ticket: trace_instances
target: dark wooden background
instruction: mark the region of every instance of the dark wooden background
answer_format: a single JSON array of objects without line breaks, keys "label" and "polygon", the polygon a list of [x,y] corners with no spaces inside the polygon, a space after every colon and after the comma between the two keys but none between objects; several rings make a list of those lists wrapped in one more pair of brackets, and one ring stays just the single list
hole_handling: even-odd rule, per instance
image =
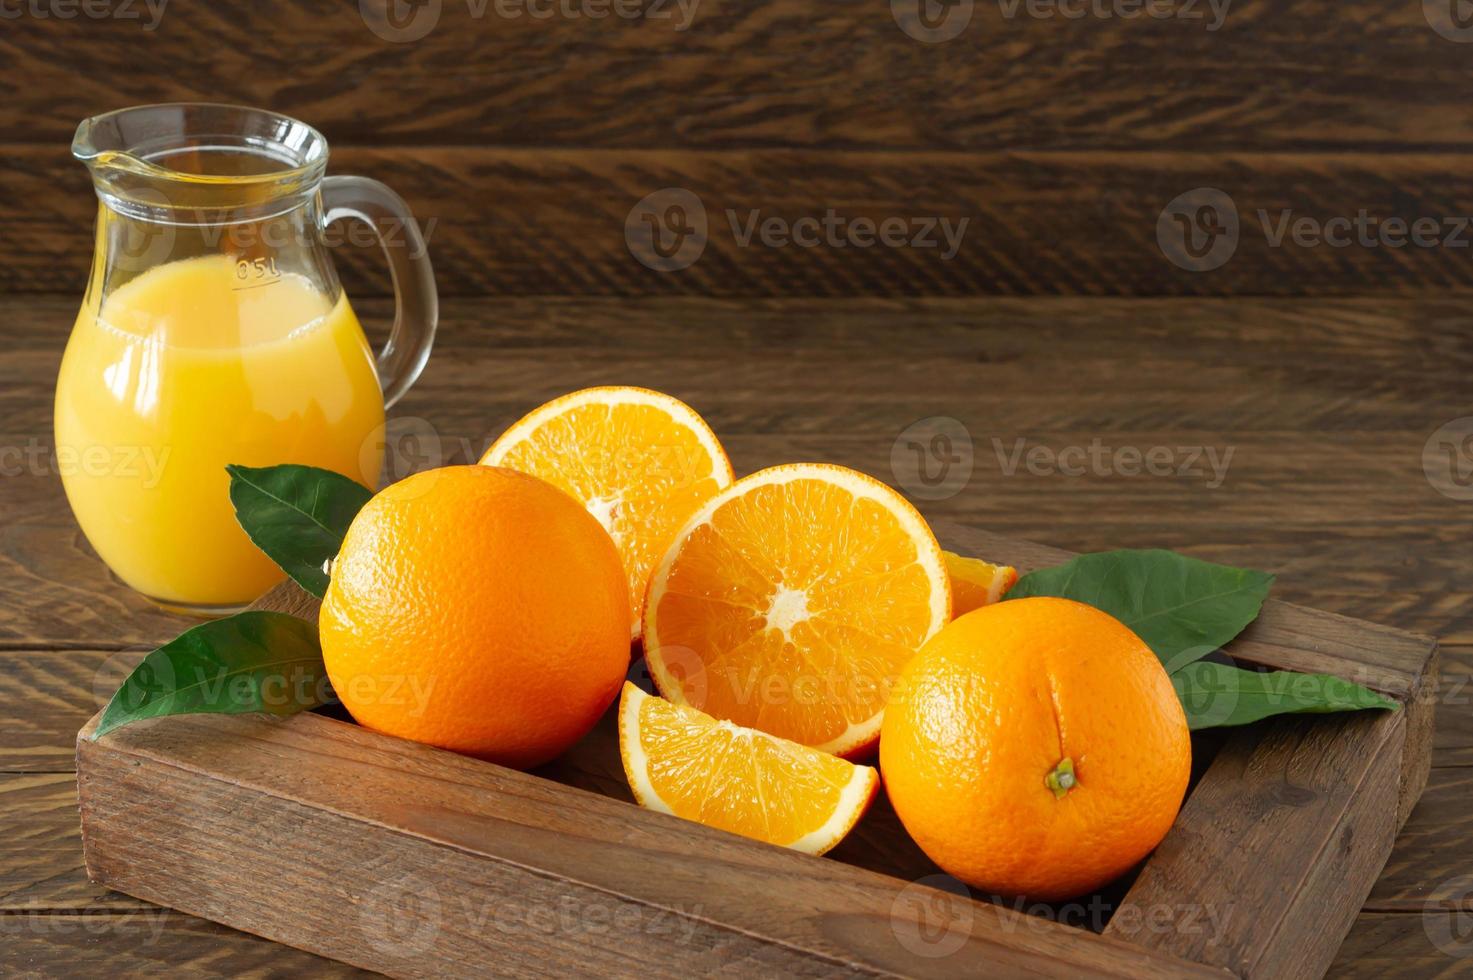
[{"label": "dark wooden background", "polygon": [[[440,0],[437,26],[417,43],[388,43],[374,33],[354,0],[172,1],[151,33],[134,20],[75,18],[0,20],[0,54],[9,90],[0,106],[0,289],[73,291],[81,285],[91,210],[84,171],[65,152],[76,122],[99,111],[149,101],[208,99],[270,107],[316,124],[335,146],[334,171],[376,175],[399,189],[428,224],[441,288],[447,294],[729,295],[1295,295],[1466,289],[1473,229],[1460,247],[1270,247],[1255,213],[1440,219],[1473,214],[1473,47],[1436,34],[1420,1],[1236,0],[1216,31],[1204,0],[1187,10],[1203,19],[1033,18],[993,0],[975,0],[968,26],[951,42],[923,43],[902,32],[886,0],[699,0],[687,30],[672,19],[498,17],[494,0]],[[844,216],[970,218],[964,248],[948,262],[936,250],[737,247],[724,218],[728,208],[794,218],[831,208]],[[645,194],[674,185],[698,194],[712,223],[706,254],[681,273],[657,273],[632,260],[624,240],[624,218]],[[1236,255],[1214,272],[1188,272],[1167,261],[1156,241],[1157,216],[1176,195],[1206,185],[1229,194],[1243,222]],[[368,262],[349,280],[357,292],[384,289],[384,276]]]},{"label": "dark wooden background", "polygon": [[[725,441],[740,472],[804,457],[846,463],[899,483],[890,456],[899,433],[921,418],[955,417],[974,440],[974,477],[955,497],[919,502],[925,512],[1076,550],[1157,545],[1278,573],[1278,596],[1441,638],[1444,668],[1432,782],[1335,965],[1335,976],[1460,975],[1473,968],[1473,944],[1458,925],[1472,909],[1473,601],[1468,590],[1473,503],[1440,494],[1423,474],[1423,447],[1442,424],[1473,414],[1470,247],[1268,247],[1255,213],[1450,220],[1473,213],[1473,45],[1440,37],[1417,2],[1236,0],[1219,31],[1189,20],[1006,17],[982,0],[956,40],[928,45],[906,35],[883,0],[702,0],[688,31],[658,20],[471,17],[465,0],[444,0],[438,27],[417,43],[384,42],[349,0],[171,0],[156,32],[119,19],[0,18],[0,663],[0,973],[47,976],[174,967],[205,976],[338,972],[327,963],[88,885],[79,858],[71,740],[133,661],[186,624],[149,608],[108,575],[75,527],[49,455],[53,379],[90,259],[94,197],[67,144],[81,117],[139,102],[197,98],[273,107],[318,125],[334,144],[333,172],[377,176],[401,191],[428,226],[445,312],[434,358],[397,413],[405,454],[477,450],[539,400],[591,383],[636,383],[668,390],[698,407]],[[961,250],[948,262],[935,249],[736,246],[724,210],[797,218],[831,209],[844,216],[969,218]],[[1205,447],[1234,452],[1222,487],[1192,475],[1006,473],[1001,459],[1021,438],[1028,446]],[[1194,273],[1171,263],[1157,243],[1157,217],[1174,197],[1202,186],[1228,193],[1242,219],[1238,249],[1221,269]],[[704,255],[686,270],[654,272],[630,254],[624,224],[638,200],[668,186],[698,194],[712,228]],[[387,279],[379,254],[344,246],[339,265],[372,326],[384,322]]]}]

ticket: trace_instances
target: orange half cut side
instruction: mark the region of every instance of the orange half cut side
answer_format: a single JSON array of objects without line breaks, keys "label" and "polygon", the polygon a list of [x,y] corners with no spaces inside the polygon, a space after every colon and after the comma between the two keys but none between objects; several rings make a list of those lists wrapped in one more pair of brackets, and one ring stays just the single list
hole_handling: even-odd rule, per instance
[{"label": "orange half cut side", "polygon": [[828,464],[789,464],[746,476],[707,502],[676,535],[651,579],[644,630],[646,657],[655,683],[665,697],[729,721],[841,755],[858,754],[875,743],[889,689],[903,666],[949,619],[951,599],[942,551],[922,517],[895,491],[862,473]]},{"label": "orange half cut side", "polygon": [[629,576],[631,600],[631,637],[639,638],[643,605],[651,570],[680,526],[706,501],[733,481],[733,467],[715,435],[695,410],[669,395],[637,387],[597,387],[574,392],[541,405],[507,430],[479,461],[485,465],[503,466],[542,478],[577,499],[598,519],[612,537]]}]

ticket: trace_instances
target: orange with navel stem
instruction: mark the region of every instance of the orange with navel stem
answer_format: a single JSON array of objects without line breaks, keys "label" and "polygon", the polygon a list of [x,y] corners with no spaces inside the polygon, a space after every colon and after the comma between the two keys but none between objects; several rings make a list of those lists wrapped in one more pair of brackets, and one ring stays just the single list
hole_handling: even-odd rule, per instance
[{"label": "orange with navel stem", "polygon": [[891,802],[910,835],[943,870],[985,892],[1057,901],[1093,891],[1127,871],[1159,844],[1176,817],[1188,784],[1191,750],[1186,718],[1165,670],[1147,645],[1118,620],[1092,607],[1061,598],[1036,597],[1001,602],[961,616],[930,640],[903,670],[885,712],[880,745],[880,768]]},{"label": "orange with navel stem", "polygon": [[522,769],[550,760],[585,735],[616,697],[629,664],[629,596],[624,567],[609,535],[577,501],[545,481],[512,470],[483,466],[453,466],[419,473],[378,493],[354,518],[335,561],[318,619],[326,671],[346,708],[365,727]]}]

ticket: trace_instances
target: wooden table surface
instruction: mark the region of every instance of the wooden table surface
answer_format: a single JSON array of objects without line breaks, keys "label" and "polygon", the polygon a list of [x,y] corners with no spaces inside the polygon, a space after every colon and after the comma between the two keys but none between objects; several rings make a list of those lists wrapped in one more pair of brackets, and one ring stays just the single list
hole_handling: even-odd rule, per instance
[{"label": "wooden table surface", "polygon": [[[447,300],[438,345],[422,380],[393,413],[401,465],[424,465],[466,449],[477,454],[503,427],[544,398],[590,384],[629,383],[661,388],[693,403],[727,444],[739,474],[784,460],[828,460],[858,467],[910,491],[924,512],[1075,550],[1154,545],[1278,573],[1278,597],[1439,637],[1444,647],[1432,779],[1332,970],[1333,976],[1456,976],[1473,971],[1473,940],[1459,920],[1473,911],[1473,597],[1467,589],[1473,501],[1454,478],[1473,469],[1462,441],[1433,439],[1440,426],[1473,413],[1467,380],[1473,370],[1473,323],[1467,299],[1322,299],[538,299]],[[82,868],[73,771],[73,735],[136,659],[189,623],[151,608],[110,577],[73,524],[51,451],[51,390],[77,297],[35,295],[0,298],[0,695],[7,717],[0,739],[0,974],[48,976],[128,973],[165,967],[203,976],[331,976],[353,970],[90,885]],[[938,500],[916,476],[907,428],[940,416],[971,439],[951,445],[973,472],[954,495]]]}]

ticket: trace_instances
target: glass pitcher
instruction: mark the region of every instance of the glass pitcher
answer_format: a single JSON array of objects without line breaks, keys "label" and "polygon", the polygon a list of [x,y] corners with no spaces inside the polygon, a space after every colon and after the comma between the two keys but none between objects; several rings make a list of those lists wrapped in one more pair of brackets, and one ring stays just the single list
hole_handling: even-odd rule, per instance
[{"label": "glass pitcher", "polygon": [[[237,523],[228,494],[227,464],[323,466],[375,487],[382,462],[384,413],[417,379],[430,353],[438,312],[432,270],[418,226],[402,200],[382,183],[361,177],[324,176],[329,147],[320,133],[296,120],[256,109],[206,104],[168,104],[125,109],[82,122],[71,149],[91,172],[100,203],[90,280],[60,368],[55,403],[57,457],[68,499],[80,526],[101,558],[129,586],[164,607],[210,615],[240,609],[283,578],[281,571],[253,546]],[[390,265],[397,301],[396,321],[384,348],[375,359],[334,270],[324,237],[329,225],[349,217],[375,228]]]}]

